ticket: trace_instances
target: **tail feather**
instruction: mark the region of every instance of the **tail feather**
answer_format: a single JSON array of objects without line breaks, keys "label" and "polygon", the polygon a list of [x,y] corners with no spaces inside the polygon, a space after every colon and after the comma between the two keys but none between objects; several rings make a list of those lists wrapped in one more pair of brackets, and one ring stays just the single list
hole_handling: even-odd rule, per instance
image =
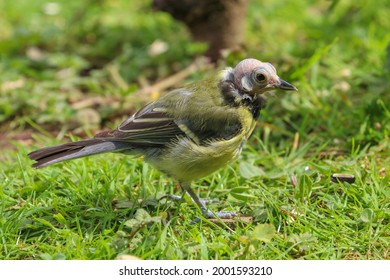
[{"label": "tail feather", "polygon": [[98,139],[90,139],[49,147],[45,148],[32,152],[28,154],[29,158],[36,161],[32,166],[36,168],[42,168],[52,164],[64,161],[87,156],[92,155],[108,152],[112,152],[127,149],[131,149],[128,143],[121,142],[107,141],[102,140]]}]

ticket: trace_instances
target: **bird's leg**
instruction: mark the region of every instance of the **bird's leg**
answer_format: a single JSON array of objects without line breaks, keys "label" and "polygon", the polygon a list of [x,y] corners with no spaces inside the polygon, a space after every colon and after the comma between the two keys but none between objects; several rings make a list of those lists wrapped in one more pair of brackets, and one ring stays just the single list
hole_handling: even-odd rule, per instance
[{"label": "bird's leg", "polygon": [[[190,184],[179,183],[182,188],[192,199],[198,206],[202,212],[203,216],[207,218],[215,218],[217,217],[221,219],[228,219],[234,217],[238,216],[235,212],[231,212],[223,211],[213,213],[212,211],[208,210],[204,203],[194,192],[190,187]],[[192,222],[197,222],[201,219],[197,218]]]},{"label": "bird's leg", "polygon": [[191,198],[198,206],[201,210],[203,215],[204,215],[209,211],[205,205],[200,199],[194,192],[190,187],[190,185],[188,184],[181,184],[181,186],[183,189]]}]

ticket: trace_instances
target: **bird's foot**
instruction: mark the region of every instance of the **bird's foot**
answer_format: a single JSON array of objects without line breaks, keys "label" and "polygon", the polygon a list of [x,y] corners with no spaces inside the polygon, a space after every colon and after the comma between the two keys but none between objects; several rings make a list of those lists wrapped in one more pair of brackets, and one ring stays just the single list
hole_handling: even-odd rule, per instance
[{"label": "bird's foot", "polygon": [[233,211],[225,211],[213,212],[209,210],[208,210],[203,213],[203,215],[207,218],[213,218],[226,219],[230,219],[234,217],[237,217],[237,213]]},{"label": "bird's foot", "polygon": [[[159,198],[159,200],[165,199],[169,199],[175,201],[179,201],[184,197],[182,196],[170,194],[168,194]],[[199,198],[199,200],[202,204],[206,205],[209,204],[217,204],[221,202],[217,200],[208,199],[205,199]],[[191,199],[195,202],[192,198]]]},{"label": "bird's foot", "polygon": [[[238,216],[239,215],[235,212],[225,211],[213,212],[207,209],[206,209],[202,211],[204,217],[205,217],[208,219],[231,219]],[[197,217],[190,223],[192,224],[200,222],[201,218]]]}]

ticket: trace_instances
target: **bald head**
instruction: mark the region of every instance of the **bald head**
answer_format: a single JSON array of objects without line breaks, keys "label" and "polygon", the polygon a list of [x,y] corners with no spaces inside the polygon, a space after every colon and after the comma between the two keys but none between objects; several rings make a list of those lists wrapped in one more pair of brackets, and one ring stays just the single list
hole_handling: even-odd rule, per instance
[{"label": "bald head", "polygon": [[273,65],[267,62],[262,62],[258,60],[252,58],[248,58],[243,60],[237,64],[233,70],[234,82],[236,88],[245,92],[251,95],[260,94],[273,89],[292,90],[297,90],[294,86],[279,78]]}]

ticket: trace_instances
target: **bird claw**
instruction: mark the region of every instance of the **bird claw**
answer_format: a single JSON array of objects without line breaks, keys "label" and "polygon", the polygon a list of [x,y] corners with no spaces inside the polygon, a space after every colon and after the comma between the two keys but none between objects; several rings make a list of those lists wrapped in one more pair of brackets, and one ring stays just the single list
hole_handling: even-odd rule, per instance
[{"label": "bird claw", "polygon": [[[208,219],[230,219],[238,216],[236,212],[224,211],[215,212],[215,213],[211,211],[206,209],[207,210],[201,211],[203,212],[203,216],[207,218]],[[193,224],[197,223],[201,221],[201,218],[198,217],[191,221],[191,224]]]},{"label": "bird claw", "polygon": [[200,200],[203,204],[207,205],[208,204],[220,204],[220,201],[211,199],[204,199],[200,198]]},{"label": "bird claw", "polygon": [[209,210],[207,210],[207,212],[203,215],[207,218],[213,218],[226,219],[230,219],[234,217],[237,217],[237,213],[236,212],[224,211],[215,212],[215,213]]},{"label": "bird claw", "polygon": [[[170,194],[168,194],[159,198],[158,200],[167,199],[169,199],[173,201],[180,201],[182,198],[182,196]],[[220,202],[221,201],[210,199],[205,199],[199,198],[199,201],[203,204],[207,205],[208,204],[219,204]],[[192,199],[191,197],[192,201],[196,202]]]},{"label": "bird claw", "polygon": [[[237,217],[237,213],[235,212],[222,211],[216,212],[215,213],[207,209],[205,205],[209,204],[220,203],[218,200],[206,199],[199,198],[199,197],[195,195],[191,189],[187,189],[187,190],[183,187],[190,196],[192,201],[196,203],[200,208],[204,217],[208,219],[230,219],[234,217]],[[159,198],[159,200],[165,199],[169,199],[174,201],[178,201],[182,200],[182,196],[170,194],[168,194]],[[190,223],[193,224],[200,222],[201,218],[197,217]]]}]

